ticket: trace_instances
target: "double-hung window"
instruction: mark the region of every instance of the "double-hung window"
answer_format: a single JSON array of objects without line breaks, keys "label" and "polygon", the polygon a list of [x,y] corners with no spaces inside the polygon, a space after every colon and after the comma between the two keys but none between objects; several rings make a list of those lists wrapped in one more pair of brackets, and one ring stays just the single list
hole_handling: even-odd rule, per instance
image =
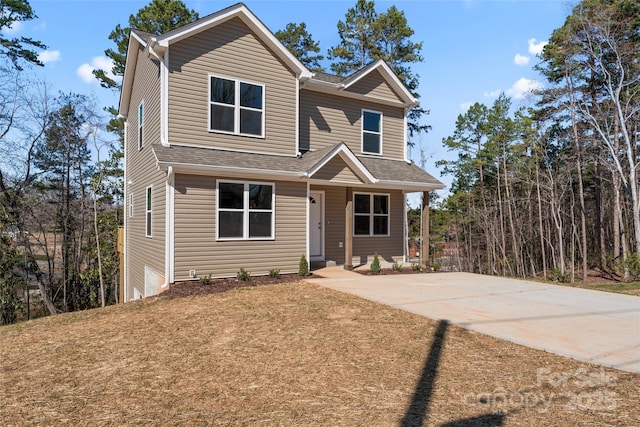
[{"label": "double-hung window", "polygon": [[362,152],[372,154],[382,154],[382,113],[369,110],[362,110]]},{"label": "double-hung window", "polygon": [[146,224],[146,237],[152,237],[152,187],[150,186],[146,188],[146,205],[145,203],[146,216],[145,220]]},{"label": "double-hung window", "polygon": [[209,130],[219,132],[252,136],[264,137],[264,86],[246,82],[214,76],[210,76],[210,93]]},{"label": "double-hung window", "polygon": [[138,150],[141,150],[143,147],[143,137],[144,131],[143,133],[144,115],[144,102],[139,103],[138,112],[138,136],[137,134],[138,140]]},{"label": "double-hung window", "polygon": [[227,181],[218,181],[217,192],[217,239],[222,240],[261,240],[274,238],[274,211],[275,199],[274,184],[262,183]]},{"label": "double-hung window", "polygon": [[389,236],[389,194],[354,193],[354,224],[353,228],[355,236]]}]

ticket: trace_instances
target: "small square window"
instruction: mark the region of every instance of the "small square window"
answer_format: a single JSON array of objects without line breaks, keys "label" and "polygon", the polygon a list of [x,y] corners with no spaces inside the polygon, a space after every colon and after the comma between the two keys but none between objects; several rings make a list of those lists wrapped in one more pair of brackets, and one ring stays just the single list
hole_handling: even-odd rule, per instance
[{"label": "small square window", "polygon": [[354,193],[354,200],[353,232],[354,236],[389,236],[389,195],[385,194]]},{"label": "small square window", "polygon": [[264,86],[210,75],[209,122],[209,130],[237,134],[263,137],[264,133]]},{"label": "small square window", "polygon": [[223,240],[270,239],[274,238],[274,184],[236,182],[228,182],[218,181],[218,211],[217,218],[218,238]]}]

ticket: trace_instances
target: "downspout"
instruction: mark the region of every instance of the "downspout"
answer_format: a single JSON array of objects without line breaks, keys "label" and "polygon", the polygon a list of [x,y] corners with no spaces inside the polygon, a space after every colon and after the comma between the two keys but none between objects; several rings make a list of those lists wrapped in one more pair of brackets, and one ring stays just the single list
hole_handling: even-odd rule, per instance
[{"label": "downspout", "polygon": [[166,289],[170,284],[174,282],[174,261],[175,257],[174,251],[175,221],[174,196],[175,178],[174,170],[172,166],[168,166],[167,171],[167,177],[165,203],[166,204],[165,223],[165,281],[161,288]]},{"label": "downspout", "polygon": [[[168,141],[168,81],[169,51],[168,47],[164,47],[159,45],[155,37],[150,40],[150,41],[147,47],[148,56],[156,59],[160,65],[160,139],[161,145],[167,147],[170,145]],[[155,50],[158,46],[158,51]]]},{"label": "downspout", "polygon": [[126,164],[127,160],[127,144],[128,122],[127,117],[119,115],[119,118],[124,119],[123,138],[123,193],[125,209],[123,213],[124,239],[124,258],[123,262],[124,276],[123,282],[119,285],[124,288],[122,301],[119,301],[120,304],[127,302],[129,293],[128,280],[128,264],[127,260],[128,250],[128,240],[127,236],[128,228],[128,222],[129,210],[131,210],[129,196],[130,193],[129,186],[127,179],[127,168]]}]

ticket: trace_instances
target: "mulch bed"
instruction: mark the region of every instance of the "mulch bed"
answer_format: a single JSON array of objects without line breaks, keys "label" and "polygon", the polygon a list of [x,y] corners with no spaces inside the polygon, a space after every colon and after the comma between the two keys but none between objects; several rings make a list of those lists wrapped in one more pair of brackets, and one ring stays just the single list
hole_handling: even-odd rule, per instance
[{"label": "mulch bed", "polygon": [[[417,271],[410,268],[404,268],[400,270],[387,269],[383,269],[376,275],[390,275],[411,274],[419,274],[436,273],[431,270],[421,270]],[[364,275],[374,275],[369,268],[363,269],[354,270],[354,272]]]},{"label": "mulch bed", "polygon": [[[267,276],[253,276],[247,281],[242,281],[235,278],[231,278],[211,279],[210,283],[206,285],[201,284],[199,280],[180,282],[170,285],[169,289],[159,294],[158,297],[171,299],[191,296],[222,293],[232,289],[248,287],[256,287],[266,285],[293,283],[298,281],[302,278],[297,274],[282,274],[275,278]],[[309,278],[319,276],[310,275]]]}]

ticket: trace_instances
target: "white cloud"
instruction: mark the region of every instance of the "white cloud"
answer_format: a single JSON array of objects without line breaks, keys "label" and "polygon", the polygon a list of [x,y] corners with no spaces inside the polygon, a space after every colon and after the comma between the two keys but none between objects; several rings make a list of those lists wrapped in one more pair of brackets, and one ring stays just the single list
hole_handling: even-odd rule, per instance
[{"label": "white cloud", "polygon": [[495,91],[488,92],[484,92],[484,96],[488,98],[495,98],[499,96],[502,91],[503,90],[493,90]]},{"label": "white cloud", "polygon": [[97,57],[93,57],[91,63],[85,63],[80,66],[76,71],[77,75],[86,83],[97,82],[93,74],[93,70],[100,69],[105,70],[108,77],[113,78],[115,77],[111,72],[113,66],[113,62],[111,59],[104,56],[99,56]]},{"label": "white cloud", "polygon": [[530,57],[517,53],[514,58],[514,63],[517,65],[521,66],[528,65],[530,60]]},{"label": "white cloud", "polygon": [[548,43],[547,41],[542,41],[536,42],[538,41],[534,38],[528,40],[528,50],[530,54],[535,55],[541,54],[544,48]]},{"label": "white cloud", "polygon": [[60,51],[56,50],[52,50],[52,51],[47,50],[38,54],[38,60],[45,64],[59,61],[61,57],[61,55]]},{"label": "white cloud", "polygon": [[84,64],[83,64],[77,69],[77,73],[85,83],[90,83],[94,80],[94,76],[91,72],[95,69],[90,65],[86,63]]},{"label": "white cloud", "polygon": [[523,77],[518,80],[513,84],[511,88],[506,91],[507,95],[516,99],[524,99],[531,95],[533,91],[537,90],[542,88],[543,86],[541,82],[535,80],[531,80]]},{"label": "white cloud", "polygon": [[473,102],[465,102],[459,105],[461,111],[462,110],[463,112],[467,112],[469,109],[473,104]]},{"label": "white cloud", "polygon": [[21,32],[24,26],[23,22],[19,21],[15,21],[13,22],[12,22],[10,27],[5,27],[3,28],[3,32],[8,35],[13,35],[18,33]]}]

